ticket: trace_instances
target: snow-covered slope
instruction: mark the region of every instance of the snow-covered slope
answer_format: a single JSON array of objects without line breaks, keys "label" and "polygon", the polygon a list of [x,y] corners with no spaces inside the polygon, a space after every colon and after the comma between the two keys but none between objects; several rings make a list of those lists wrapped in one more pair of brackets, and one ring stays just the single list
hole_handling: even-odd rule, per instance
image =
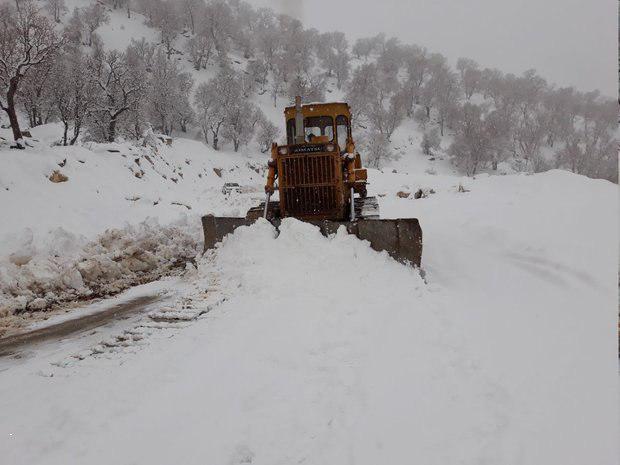
[{"label": "snow-covered slope", "polygon": [[[415,270],[402,266],[345,233],[324,239],[314,227],[288,219],[278,233],[266,222],[238,230],[185,277],[186,286],[178,288],[177,308],[207,308],[214,299],[220,304],[194,322],[174,327],[137,322],[134,329],[119,327],[52,347],[36,349],[26,361],[0,361],[0,446],[10,464],[65,463],[78,457],[84,463],[244,463],[267,464],[309,463],[542,464],[617,463],[616,262],[617,258],[616,185],[556,171],[534,176],[485,177],[474,180],[432,176],[417,179],[406,175],[373,173],[387,216],[418,216],[425,232],[425,282]],[[399,199],[393,194],[407,178],[409,185],[424,181],[437,191],[426,199]],[[106,334],[141,335],[129,344],[98,343]],[[468,192],[458,192],[459,181]]]},{"label": "snow-covered slope", "polygon": [[[133,285],[154,279],[184,265],[185,261],[194,257],[202,247],[200,216],[209,213],[227,216],[244,216],[247,209],[263,200],[265,156],[216,152],[201,142],[176,138],[172,146],[143,147],[134,143],[98,144],[70,147],[50,146],[56,138],[57,126],[53,124],[32,129],[35,146],[24,152],[0,148],[3,164],[0,174],[0,312],[0,336],[51,315],[40,310],[56,309],[77,299],[88,299],[113,294]],[[225,182],[238,182],[243,192],[225,196],[221,190]],[[64,182],[53,183],[49,179],[55,171],[69,178]]]}]

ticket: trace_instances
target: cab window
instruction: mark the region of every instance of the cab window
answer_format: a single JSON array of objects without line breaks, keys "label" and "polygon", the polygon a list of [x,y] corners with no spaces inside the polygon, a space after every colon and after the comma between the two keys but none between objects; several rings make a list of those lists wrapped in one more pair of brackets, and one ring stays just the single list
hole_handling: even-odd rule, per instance
[{"label": "cab window", "polygon": [[343,115],[339,115],[336,119],[337,138],[337,142],[341,151],[344,151],[346,148],[347,141],[349,138],[349,121],[347,117]]},{"label": "cab window", "polygon": [[307,142],[312,142],[312,139],[316,136],[326,136],[330,142],[333,141],[334,137],[333,118],[329,116],[319,116],[315,117],[309,117],[305,119],[305,136]]}]

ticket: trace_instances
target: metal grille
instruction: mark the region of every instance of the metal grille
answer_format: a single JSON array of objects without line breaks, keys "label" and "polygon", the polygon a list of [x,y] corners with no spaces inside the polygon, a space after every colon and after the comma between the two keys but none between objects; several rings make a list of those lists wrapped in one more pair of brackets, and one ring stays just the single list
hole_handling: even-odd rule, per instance
[{"label": "metal grille", "polygon": [[305,185],[332,184],[335,182],[334,160],[332,155],[304,155],[302,156],[283,157],[281,160],[282,168],[280,175],[280,182],[282,187],[297,187]]},{"label": "metal grille", "polygon": [[281,159],[280,180],[280,192],[283,197],[286,214],[293,216],[310,215],[318,215],[332,211],[338,207],[336,196],[336,173],[333,155],[305,155],[284,157]]}]

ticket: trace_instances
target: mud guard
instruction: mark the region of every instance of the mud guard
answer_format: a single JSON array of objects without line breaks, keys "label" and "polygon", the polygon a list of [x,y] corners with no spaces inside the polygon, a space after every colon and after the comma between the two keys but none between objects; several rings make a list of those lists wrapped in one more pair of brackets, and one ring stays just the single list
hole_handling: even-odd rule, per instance
[{"label": "mud guard", "polygon": [[[375,251],[385,251],[393,258],[402,263],[420,267],[422,254],[422,232],[418,219],[412,218],[410,219],[360,219],[353,222],[323,221],[306,221],[312,224],[316,225],[324,236],[336,233],[340,226],[344,226],[350,234],[353,234],[361,240],[367,240]],[[231,233],[240,226],[248,226],[254,223],[255,219],[218,217],[207,215],[202,218],[205,242],[204,243],[204,251],[211,249],[227,235]],[[271,222],[277,229],[280,224],[280,219],[272,219]]]}]

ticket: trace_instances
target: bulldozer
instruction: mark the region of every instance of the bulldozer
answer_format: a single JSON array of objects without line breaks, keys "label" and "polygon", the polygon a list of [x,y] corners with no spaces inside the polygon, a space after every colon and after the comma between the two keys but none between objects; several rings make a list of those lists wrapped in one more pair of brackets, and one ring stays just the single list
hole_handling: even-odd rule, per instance
[{"label": "bulldozer", "polygon": [[[291,217],[316,225],[325,236],[333,234],[343,225],[349,233],[369,242],[374,250],[385,251],[392,257],[402,263],[420,267],[422,254],[422,232],[418,219],[380,219],[377,198],[367,196],[368,174],[356,149],[352,134],[351,110],[348,104],[340,102],[302,104],[301,97],[296,97],[294,106],[287,107],[284,112],[286,128],[286,144],[280,145],[274,142],[271,148],[271,158],[268,162],[264,202],[248,211],[245,218],[216,217],[212,215],[202,217],[205,251],[214,248],[225,236],[241,226],[250,225],[262,217],[268,220],[277,228],[283,218]],[[280,195],[277,200],[272,200],[276,192]]]}]

